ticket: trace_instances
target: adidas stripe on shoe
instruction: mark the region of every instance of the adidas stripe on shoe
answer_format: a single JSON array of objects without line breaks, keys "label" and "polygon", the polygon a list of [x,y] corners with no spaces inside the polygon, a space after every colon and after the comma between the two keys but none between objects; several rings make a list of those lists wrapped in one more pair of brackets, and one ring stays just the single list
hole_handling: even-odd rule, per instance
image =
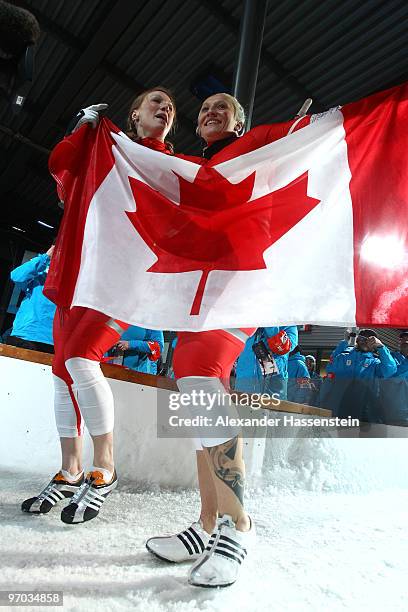
[{"label": "adidas stripe on shoe", "polygon": [[64,523],[71,524],[76,524],[85,522],[97,517],[101,507],[110,493],[117,487],[117,476],[115,470],[110,482],[106,483],[101,472],[97,471],[93,471],[88,473],[84,482],[72,498],[71,502],[61,511],[61,519]]},{"label": "adidas stripe on shoe", "polygon": [[247,532],[243,532],[236,530],[235,526],[230,516],[225,515],[219,523],[217,531],[212,535],[204,552],[191,568],[188,579],[190,585],[204,587],[224,587],[232,585],[236,580],[242,564],[246,557],[248,552],[248,548],[254,544],[255,538],[255,529],[251,519],[251,529]]},{"label": "adidas stripe on shoe", "polygon": [[70,482],[66,480],[60,470],[39,495],[28,499],[23,502],[21,507],[22,511],[35,514],[44,514],[49,512],[58,502],[74,496],[84,482],[84,477],[83,472],[78,480],[74,482]]},{"label": "adidas stripe on shoe", "polygon": [[200,557],[208,543],[210,536],[203,528],[200,522],[195,522],[189,527],[180,533],[168,536],[156,537],[150,538],[146,543],[147,550],[159,558],[163,560],[176,563],[190,560],[194,560]]}]

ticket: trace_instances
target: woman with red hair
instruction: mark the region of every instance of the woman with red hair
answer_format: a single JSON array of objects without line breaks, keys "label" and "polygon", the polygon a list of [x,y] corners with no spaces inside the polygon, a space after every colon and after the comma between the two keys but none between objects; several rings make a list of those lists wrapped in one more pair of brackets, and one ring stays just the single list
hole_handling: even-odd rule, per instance
[{"label": "woman with red hair", "polygon": [[[61,316],[58,310],[54,319],[54,338],[55,354],[52,367],[55,392],[54,408],[57,428],[60,439],[62,459],[61,469],[39,495],[23,501],[22,508],[24,512],[40,514],[47,513],[60,501],[71,497],[70,503],[62,510],[61,521],[72,524],[88,521],[98,516],[101,507],[107,497],[117,486],[117,477],[114,466],[113,451],[114,405],[112,391],[101,370],[100,363],[105,352],[118,342],[129,325],[92,309],[75,306]],[[165,140],[174,123],[176,113],[173,95],[164,87],[154,87],[138,95],[132,103],[128,114],[127,135],[137,143],[166,154],[173,154],[173,147]],[[100,114],[108,105],[100,104],[84,109],[76,116],[71,134],[89,122],[96,128]],[[92,438],[94,450],[93,464],[88,473],[84,474],[82,463],[82,435],[84,422]]]}]

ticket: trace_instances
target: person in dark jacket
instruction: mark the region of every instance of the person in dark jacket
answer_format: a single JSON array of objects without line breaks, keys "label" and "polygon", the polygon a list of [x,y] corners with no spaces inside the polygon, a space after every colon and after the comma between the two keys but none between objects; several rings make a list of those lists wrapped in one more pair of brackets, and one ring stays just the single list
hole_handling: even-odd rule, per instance
[{"label": "person in dark jacket", "polygon": [[325,386],[325,395],[322,399],[322,405],[331,409],[334,415],[342,418],[349,416],[368,422],[381,422],[381,413],[379,403],[379,380],[392,377],[397,372],[397,365],[388,348],[381,343],[376,332],[370,329],[361,329],[357,335],[355,348],[347,347],[344,351],[334,357],[333,361],[327,367],[328,378],[331,384]]},{"label": "person in dark jacket", "polygon": [[11,333],[7,340],[7,344],[15,346],[49,353],[53,353],[53,338],[52,331],[54,314],[57,306],[44,296],[43,289],[54,248],[52,245],[48,251],[33,258],[14,269],[11,273],[11,279],[20,290],[24,292],[24,297],[15,317]]}]

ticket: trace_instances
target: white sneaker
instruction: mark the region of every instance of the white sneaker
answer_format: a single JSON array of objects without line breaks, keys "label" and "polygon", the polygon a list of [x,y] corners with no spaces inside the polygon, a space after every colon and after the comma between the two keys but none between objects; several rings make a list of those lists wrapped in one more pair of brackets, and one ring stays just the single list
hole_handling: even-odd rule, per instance
[{"label": "white sneaker", "polygon": [[247,532],[238,531],[229,515],[224,515],[218,524],[218,528],[212,535],[206,549],[190,570],[188,578],[189,585],[204,587],[224,587],[232,585],[236,580],[242,563],[245,559],[249,548],[254,544],[256,536],[253,522],[250,518],[251,524],[251,529]]},{"label": "white sneaker", "polygon": [[207,545],[210,539],[210,535],[204,530],[200,522],[194,522],[190,527],[180,533],[168,536],[150,538],[146,543],[147,550],[159,558],[171,562],[180,562],[197,559],[201,556]]}]

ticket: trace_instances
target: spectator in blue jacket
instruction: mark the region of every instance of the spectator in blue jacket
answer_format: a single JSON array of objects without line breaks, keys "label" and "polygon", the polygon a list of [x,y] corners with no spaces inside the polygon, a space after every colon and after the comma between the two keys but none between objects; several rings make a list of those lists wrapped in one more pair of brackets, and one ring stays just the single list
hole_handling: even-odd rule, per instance
[{"label": "spectator in blue jacket", "polygon": [[[281,399],[287,399],[288,359],[289,352],[298,344],[298,331],[296,326],[287,326],[279,327],[260,327],[255,334],[247,340],[243,351],[239,357],[236,368],[236,376],[235,389],[240,391],[261,393],[278,394]],[[262,341],[270,356],[269,363],[260,363],[253,350],[253,346]]]},{"label": "spectator in blue jacket", "polygon": [[336,356],[342,353],[353,349],[356,345],[357,332],[354,327],[351,331],[349,327],[344,333],[344,339],[340,341],[332,352],[330,356],[330,361],[332,362]]},{"label": "spectator in blue jacket", "polygon": [[392,378],[382,381],[380,390],[382,417],[383,422],[387,424],[408,426],[408,331],[402,331],[399,337],[399,351],[393,351],[392,355],[397,365],[397,370]]},{"label": "spectator in blue jacket", "polygon": [[397,364],[397,371],[394,377],[399,377],[408,378],[408,331],[402,331],[399,336],[399,351],[393,351],[392,355],[395,360]]},{"label": "spectator in blue jacket", "polygon": [[24,297],[15,317],[11,334],[6,342],[11,345],[51,353],[53,352],[53,338],[52,334],[53,322],[56,306],[44,296],[43,289],[48,271],[54,247],[52,245],[47,252],[37,256],[14,269],[11,273],[11,279],[24,293]]},{"label": "spectator in blue jacket", "polygon": [[390,378],[397,372],[397,365],[389,350],[381,343],[376,332],[370,329],[359,330],[356,340],[356,346],[352,348],[348,347],[342,352],[336,355],[331,363],[327,366],[328,380],[330,384],[325,386],[325,395],[322,399],[322,405],[332,409],[334,416],[343,417],[350,416],[368,422],[381,422],[381,412],[379,402],[380,379]]},{"label": "spectator in blue jacket", "polygon": [[162,353],[164,346],[163,332],[161,331],[147,329],[135,326],[130,326],[122,335],[120,340],[116,345],[117,348],[124,351],[124,356],[123,365],[136,371],[153,374],[157,374],[157,363]]},{"label": "spectator in blue jacket", "polygon": [[290,401],[303,404],[308,404],[312,390],[310,382],[310,375],[306,365],[306,359],[300,352],[299,346],[296,346],[290,353],[288,359],[288,376],[287,399]]}]

